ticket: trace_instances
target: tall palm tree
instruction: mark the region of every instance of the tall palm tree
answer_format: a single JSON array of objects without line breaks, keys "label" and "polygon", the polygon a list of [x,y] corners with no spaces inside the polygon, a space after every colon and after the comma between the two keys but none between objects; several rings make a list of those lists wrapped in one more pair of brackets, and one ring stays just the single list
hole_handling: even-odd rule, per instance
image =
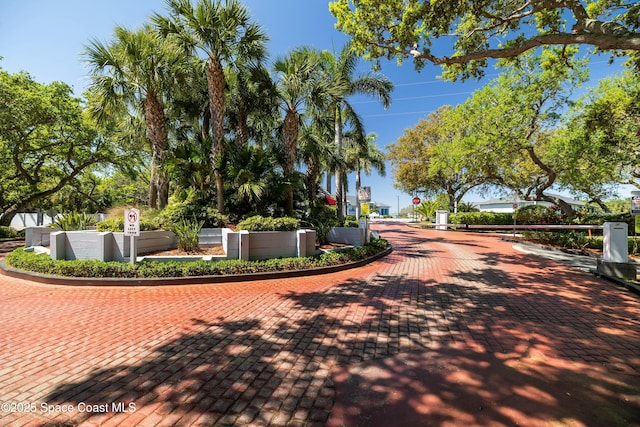
[{"label": "tall palm tree", "polygon": [[192,52],[203,52],[207,58],[207,80],[211,121],[211,137],[212,141],[211,160],[217,192],[217,207],[220,212],[224,213],[224,187],[222,171],[222,160],[224,152],[225,81],[224,66],[231,66],[240,58],[262,58],[266,49],[265,44],[268,39],[260,26],[251,21],[248,9],[237,0],[199,0],[195,6],[188,0],[165,0],[171,17],[166,17],[156,14],[152,19],[164,36],[172,35],[182,47]]},{"label": "tall palm tree", "polygon": [[[334,134],[337,158],[342,157],[343,139],[343,111],[354,119],[353,123],[358,132],[363,132],[361,123],[347,97],[358,94],[376,97],[386,109],[391,103],[391,93],[393,89],[393,84],[387,77],[377,74],[355,76],[358,57],[350,44],[346,44],[337,58],[333,52],[326,51],[322,52],[323,64],[327,85],[331,86],[335,92],[332,102],[332,110],[334,114]],[[338,167],[335,173],[337,209],[339,219],[343,220],[342,190],[343,192],[342,178],[345,171]]]},{"label": "tall palm tree", "polygon": [[361,134],[355,133],[346,135],[347,147],[345,155],[345,160],[350,166],[351,170],[355,171],[356,209],[356,218],[360,218],[360,202],[358,197],[361,186],[361,173],[364,171],[367,175],[371,174],[373,169],[376,169],[381,176],[386,176],[385,154],[376,146],[377,135],[374,133],[370,133],[365,136]]},{"label": "tall palm tree", "polygon": [[114,33],[114,40],[107,44],[93,39],[85,49],[84,55],[91,68],[91,82],[89,90],[93,92],[95,101],[93,112],[98,120],[103,120],[117,111],[122,112],[142,105],[146,127],[146,134],[152,146],[152,156],[149,198],[149,206],[153,208],[166,206],[168,199],[169,179],[165,169],[169,143],[165,112],[165,103],[171,87],[175,85],[175,76],[180,75],[178,71],[186,59],[175,46],[168,43],[146,26],[136,31],[117,26]]},{"label": "tall palm tree", "polygon": [[306,47],[302,47],[293,50],[283,58],[277,59],[273,66],[276,74],[276,89],[279,99],[280,107],[284,112],[284,117],[282,129],[282,134],[284,157],[283,171],[285,180],[289,181],[286,194],[285,211],[288,215],[292,215],[294,210],[293,186],[291,182],[294,174],[301,119],[302,112],[313,110],[320,102],[324,93],[318,78],[319,54],[316,50]]}]

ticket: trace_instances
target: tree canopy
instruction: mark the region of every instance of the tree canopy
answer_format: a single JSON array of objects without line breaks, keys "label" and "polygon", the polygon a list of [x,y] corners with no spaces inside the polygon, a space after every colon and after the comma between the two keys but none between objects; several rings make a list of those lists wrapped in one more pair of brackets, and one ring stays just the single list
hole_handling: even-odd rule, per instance
[{"label": "tree canopy", "polygon": [[57,193],[94,165],[104,162],[117,162],[117,155],[112,144],[102,136],[97,127],[83,111],[80,100],[73,97],[71,87],[64,83],[56,82],[45,85],[37,82],[28,74],[23,72],[12,74],[0,69],[0,98],[4,100],[0,105],[0,159],[4,170],[0,177],[0,209],[3,213],[0,224],[7,225],[16,213],[26,208],[40,207],[45,199]]},{"label": "tree canopy", "polygon": [[442,66],[446,76],[453,79],[458,78],[480,77],[490,58],[512,58],[540,46],[589,45],[603,51],[640,51],[640,3],[616,0],[484,0],[480,1],[378,0],[336,0],[329,3],[330,10],[337,19],[336,27],[352,37],[355,50],[369,59],[396,58],[400,61],[413,56],[417,69],[421,68],[428,62]]}]

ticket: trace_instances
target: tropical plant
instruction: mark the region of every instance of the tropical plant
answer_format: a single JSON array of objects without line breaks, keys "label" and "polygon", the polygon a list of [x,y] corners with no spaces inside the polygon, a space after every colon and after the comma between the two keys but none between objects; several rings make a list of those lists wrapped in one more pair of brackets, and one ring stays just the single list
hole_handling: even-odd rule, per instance
[{"label": "tropical plant", "polygon": [[[330,90],[330,108],[333,114],[335,147],[337,160],[342,158],[343,140],[344,115],[348,116],[356,132],[364,135],[364,126],[352,106],[348,101],[349,96],[357,94],[372,96],[381,101],[385,109],[390,105],[393,84],[386,76],[375,74],[370,74],[355,77],[355,73],[358,59],[351,45],[347,43],[338,56],[328,51],[322,51],[321,63],[323,75],[322,79]],[[337,208],[337,213],[340,220],[344,218],[342,198],[343,198],[343,177],[346,171],[341,167],[337,167],[335,173],[335,177]]]},{"label": "tropical plant", "polygon": [[112,114],[134,110],[142,105],[147,137],[151,143],[152,151],[151,174],[149,196],[149,206],[153,208],[163,208],[168,201],[169,187],[169,180],[166,168],[167,151],[169,147],[169,141],[166,123],[165,106],[170,89],[175,86],[175,80],[180,66],[184,65],[187,59],[177,48],[160,37],[148,25],[137,31],[131,31],[119,26],[114,29],[114,40],[107,44],[94,39],[85,49],[84,56],[91,69],[91,83],[89,89],[95,94],[92,112],[99,121],[110,120]]},{"label": "tropical plant", "polygon": [[178,249],[190,253],[197,252],[199,249],[199,235],[204,225],[204,221],[198,221],[194,216],[191,220],[183,219],[170,225],[169,230],[174,233],[177,239]]},{"label": "tropical plant", "polygon": [[183,48],[194,53],[198,51],[203,52],[208,60],[206,69],[211,125],[211,161],[216,187],[218,212],[225,213],[223,173],[222,172],[224,151],[225,84],[224,65],[231,66],[241,57],[244,62],[251,58],[262,58],[266,48],[265,43],[267,39],[260,26],[251,21],[248,9],[237,0],[198,0],[195,6],[188,0],[166,0],[170,17],[157,14],[152,18],[162,35],[173,37]]},{"label": "tropical plant", "polygon": [[276,90],[279,101],[279,107],[283,110],[284,114],[282,129],[282,137],[284,157],[283,167],[284,179],[289,183],[286,192],[285,209],[286,215],[293,215],[294,207],[294,194],[293,179],[298,146],[301,117],[302,112],[311,110],[319,104],[325,94],[324,88],[319,79],[318,68],[320,64],[319,59],[319,53],[311,48],[304,47],[295,49],[284,57],[276,60],[274,64]]},{"label": "tropical plant", "polygon": [[89,226],[96,226],[96,221],[94,217],[86,214],[87,213],[71,212],[57,217],[52,224],[54,228],[65,231],[84,230],[88,229]]},{"label": "tropical plant", "polygon": [[355,177],[356,205],[356,218],[359,218],[361,209],[359,197],[359,191],[361,187],[361,175],[363,171],[369,176],[374,168],[380,176],[386,176],[385,155],[378,147],[375,142],[377,138],[376,134],[370,133],[365,136],[355,131],[346,134],[346,142],[345,159],[350,169],[355,171],[356,175]]}]

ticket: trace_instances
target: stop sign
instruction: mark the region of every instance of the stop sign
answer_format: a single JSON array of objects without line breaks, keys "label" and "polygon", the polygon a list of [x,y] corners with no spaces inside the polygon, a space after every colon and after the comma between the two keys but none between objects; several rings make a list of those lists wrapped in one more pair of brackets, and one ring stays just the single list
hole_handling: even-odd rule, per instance
[{"label": "stop sign", "polygon": [[419,197],[414,197],[412,200],[413,204],[415,205],[419,205],[421,201]]}]

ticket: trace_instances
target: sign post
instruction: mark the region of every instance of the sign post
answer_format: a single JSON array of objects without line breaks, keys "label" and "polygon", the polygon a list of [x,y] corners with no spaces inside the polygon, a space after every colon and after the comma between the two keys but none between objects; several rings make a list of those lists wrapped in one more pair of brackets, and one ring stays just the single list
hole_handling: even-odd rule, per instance
[{"label": "sign post", "polygon": [[516,236],[516,210],[518,209],[518,205],[517,203],[513,203],[513,207],[512,205],[514,211],[513,216],[514,223],[513,234],[514,239]]},{"label": "sign post", "polygon": [[130,236],[130,263],[134,264],[137,256],[136,251],[135,238],[140,235],[140,210],[133,208],[124,211],[124,236]]}]

